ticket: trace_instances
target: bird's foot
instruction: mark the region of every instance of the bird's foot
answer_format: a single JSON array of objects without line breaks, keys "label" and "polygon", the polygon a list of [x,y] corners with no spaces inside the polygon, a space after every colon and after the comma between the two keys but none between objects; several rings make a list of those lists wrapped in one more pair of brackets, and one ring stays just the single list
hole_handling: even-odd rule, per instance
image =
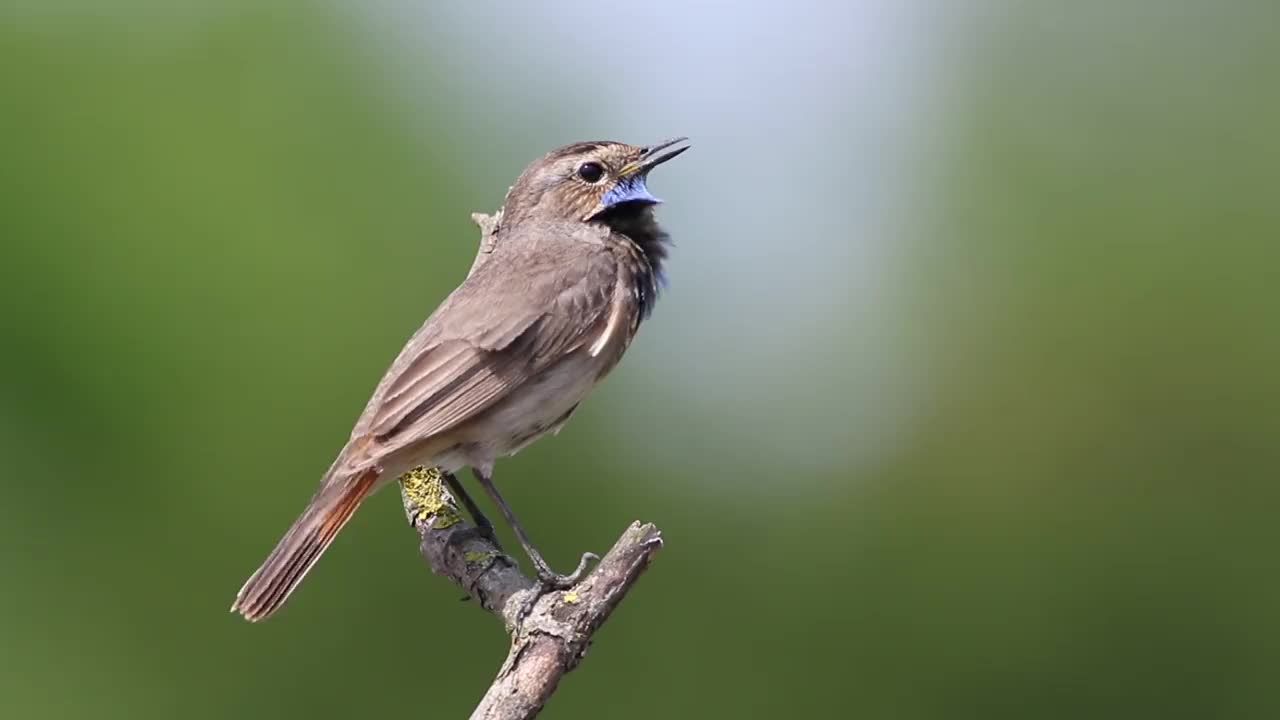
[{"label": "bird's foot", "polygon": [[550,592],[563,591],[567,602],[578,602],[577,593],[568,590],[588,575],[589,564],[600,559],[598,555],[587,551],[582,556],[576,569],[568,575],[562,575],[554,572],[538,554],[531,555],[536,567],[537,583],[527,594],[517,615],[516,627],[519,628],[530,615],[539,600]]},{"label": "bird's foot", "polygon": [[586,552],[582,556],[576,569],[568,575],[562,575],[554,572],[545,562],[537,564],[537,578],[544,590],[564,590],[578,583],[586,574],[591,563],[600,560],[599,556],[590,552]]}]

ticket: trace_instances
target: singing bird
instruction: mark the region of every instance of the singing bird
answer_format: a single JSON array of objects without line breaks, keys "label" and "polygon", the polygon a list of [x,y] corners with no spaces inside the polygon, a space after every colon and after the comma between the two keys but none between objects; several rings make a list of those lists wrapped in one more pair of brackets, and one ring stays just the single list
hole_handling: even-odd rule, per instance
[{"label": "singing bird", "polygon": [[279,609],[367,496],[418,465],[439,467],[483,527],[490,528],[451,473],[467,465],[512,527],[544,584],[563,588],[577,581],[594,555],[587,553],[573,574],[556,575],[537,551],[493,483],[494,460],[514,454],[541,436],[559,431],[591,389],[616,365],[654,305],[662,280],[669,236],[657,225],[653,207],[659,203],[645,185],[651,170],[688,149],[686,137],[644,147],[609,141],[578,142],[555,150],[528,165],[507,194],[488,256],[445,300],[410,339],[377,386],[351,434],[304,511],[238,593],[232,609],[251,621],[263,620]]}]

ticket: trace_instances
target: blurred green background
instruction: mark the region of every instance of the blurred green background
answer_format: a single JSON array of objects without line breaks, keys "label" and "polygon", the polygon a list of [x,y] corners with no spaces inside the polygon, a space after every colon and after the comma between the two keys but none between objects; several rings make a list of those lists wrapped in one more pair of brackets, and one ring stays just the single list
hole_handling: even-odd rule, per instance
[{"label": "blurred green background", "polygon": [[900,4],[884,0],[853,4],[717,5],[289,3],[17,3],[0,9],[0,453],[5,458],[0,515],[0,715],[16,718],[465,717],[490,681],[507,647],[501,627],[424,567],[393,491],[369,501],[281,615],[255,627],[226,612],[234,593],[305,503],[386,365],[429,311],[464,276],[479,237],[467,214],[495,208],[523,165],[557,144],[599,137],[642,143],[687,133],[695,148],[653,178],[675,241],[671,287],[624,363],[561,434],[498,466],[497,480],[545,551],[565,568],[585,549],[605,550],[633,518],[657,522],[669,544],[548,707],[545,717],[1280,718],[1280,83],[1280,14],[1273,3]]}]

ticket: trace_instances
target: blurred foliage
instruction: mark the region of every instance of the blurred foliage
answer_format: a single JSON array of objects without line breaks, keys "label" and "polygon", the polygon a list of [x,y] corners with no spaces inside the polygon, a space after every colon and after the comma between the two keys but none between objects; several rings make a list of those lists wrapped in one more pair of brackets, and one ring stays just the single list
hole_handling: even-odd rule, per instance
[{"label": "blurred foliage", "polygon": [[[551,556],[567,564],[582,548],[604,549],[633,516],[658,522],[669,546],[546,713],[554,717],[1276,717],[1280,648],[1276,469],[1280,469],[1280,204],[1275,201],[1280,157],[1279,26],[1265,5],[1129,4],[1106,14],[1026,7],[955,27],[914,217],[918,234],[901,282],[902,314],[924,390],[910,434],[875,467],[836,467],[820,478],[780,478],[773,497],[675,496],[669,485],[701,481],[680,467],[618,467],[611,448],[645,440],[613,437],[597,419],[627,400],[589,407],[567,433],[499,468],[499,482]],[[487,142],[431,116],[409,116],[380,78],[367,34],[323,5],[240,5],[218,9],[10,12],[0,22],[0,216],[4,383],[0,383],[0,451],[6,459],[0,529],[6,588],[0,594],[0,711],[21,717],[463,717],[489,682],[506,643],[497,624],[424,569],[391,492],[371,501],[279,618],[254,627],[225,612],[235,590],[301,507],[389,359],[427,311],[464,273],[478,236],[466,213],[492,205],[504,187],[471,194],[454,150]]]}]

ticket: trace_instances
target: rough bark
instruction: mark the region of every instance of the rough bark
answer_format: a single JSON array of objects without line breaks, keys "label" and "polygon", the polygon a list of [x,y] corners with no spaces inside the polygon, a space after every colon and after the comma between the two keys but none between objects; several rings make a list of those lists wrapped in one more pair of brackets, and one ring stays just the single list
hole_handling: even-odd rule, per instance
[{"label": "rough bark", "polygon": [[434,573],[449,578],[484,608],[501,619],[512,638],[511,648],[495,679],[471,717],[486,720],[515,720],[535,717],[559,685],[560,679],[580,663],[593,637],[653,559],[662,544],[660,532],[651,524],[633,523],[585,578],[568,590],[541,591],[534,580],[522,574],[515,562],[464,518],[437,469],[417,468],[401,478],[402,499],[408,519],[420,536],[420,550]]}]

